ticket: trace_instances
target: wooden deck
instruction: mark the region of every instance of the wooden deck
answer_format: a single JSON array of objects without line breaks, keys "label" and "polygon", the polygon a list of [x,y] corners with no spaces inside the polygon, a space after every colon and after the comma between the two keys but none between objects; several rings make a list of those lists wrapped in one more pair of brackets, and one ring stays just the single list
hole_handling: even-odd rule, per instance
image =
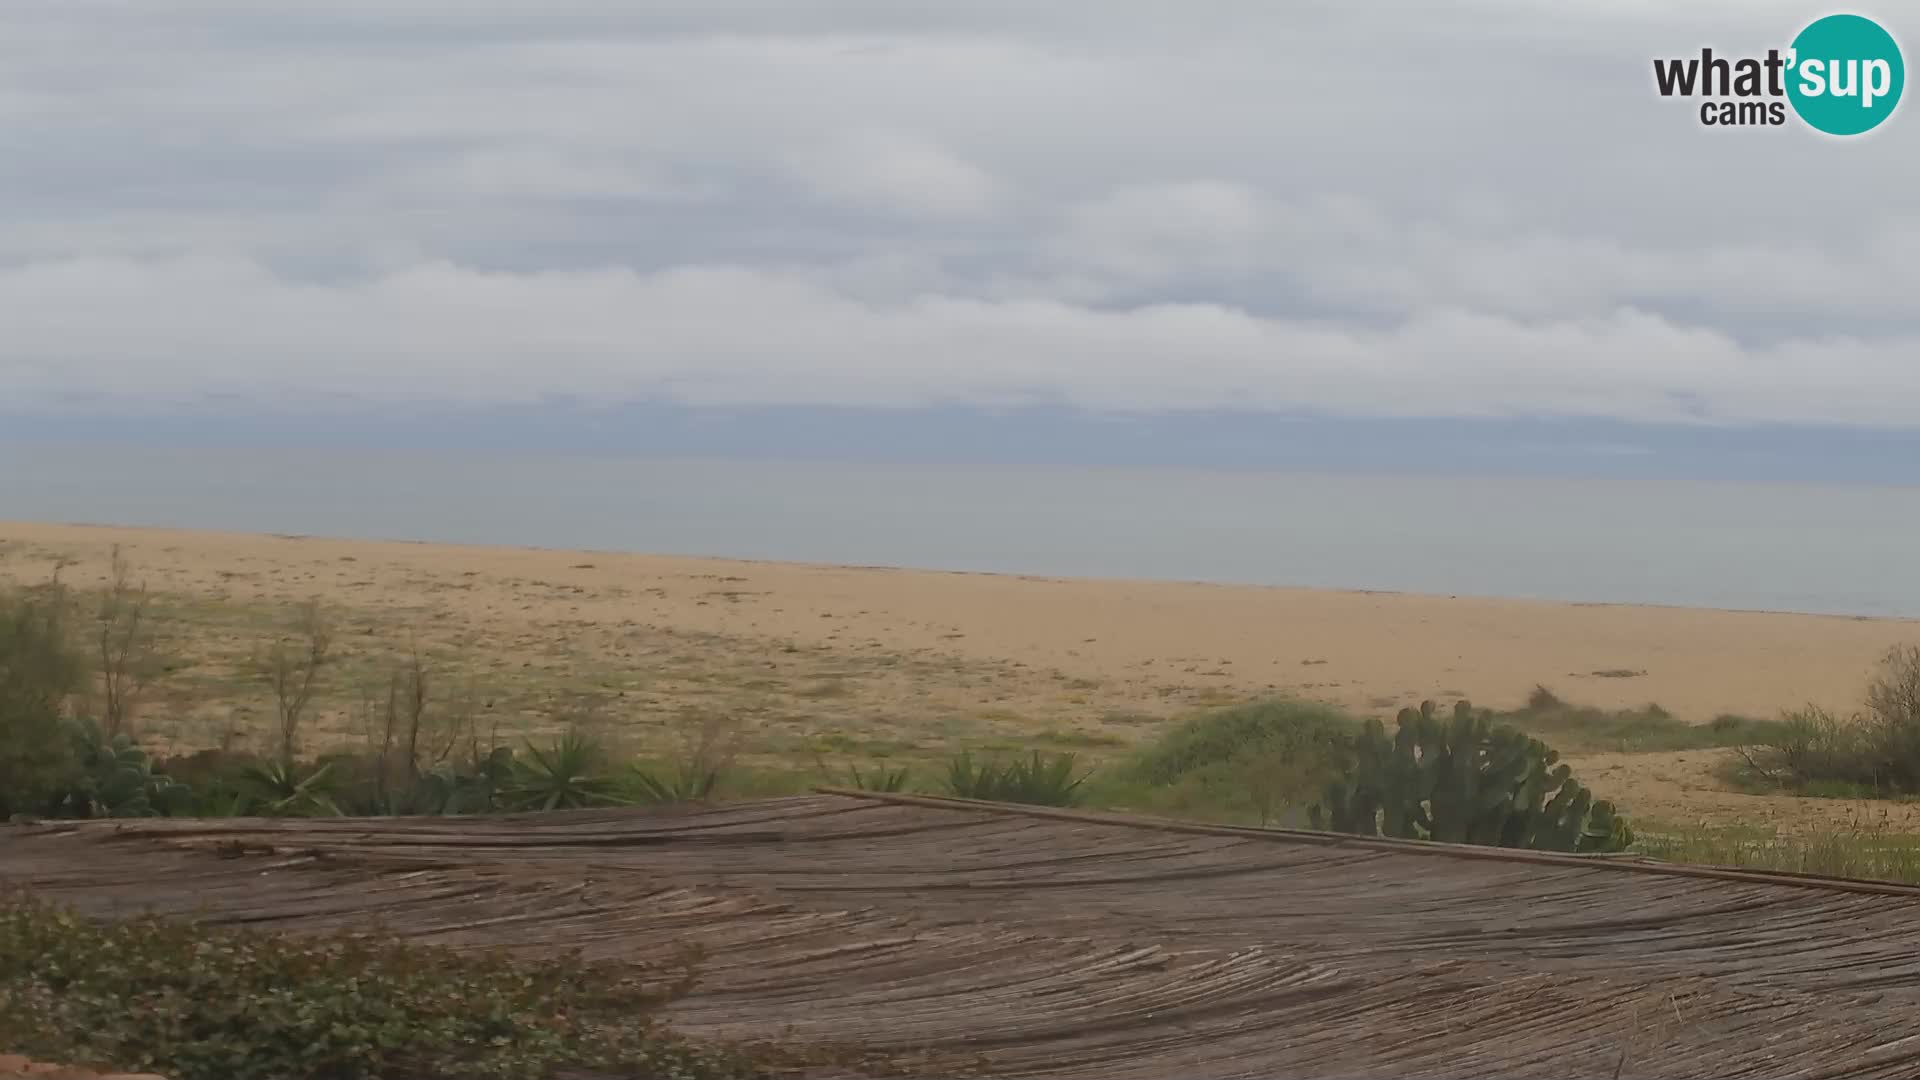
[{"label": "wooden deck", "polygon": [[706,950],[701,988],[675,1007],[674,1023],[694,1035],[856,1043],[984,1060],[996,1075],[1111,1078],[1329,1076],[1911,1077],[1920,1075],[1920,891],[1912,888],[1258,830],[1209,827],[923,798],[827,793],[673,814],[615,811],[491,818],[67,823],[0,828],[0,881],[104,916],[142,911],[296,931],[383,928],[427,941],[537,951],[576,946],[593,956],[655,958],[687,942]]}]

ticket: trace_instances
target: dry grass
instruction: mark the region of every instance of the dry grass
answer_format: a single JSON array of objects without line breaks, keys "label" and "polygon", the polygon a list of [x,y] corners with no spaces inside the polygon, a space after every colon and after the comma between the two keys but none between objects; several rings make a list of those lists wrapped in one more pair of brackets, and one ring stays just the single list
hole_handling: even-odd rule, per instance
[{"label": "dry grass", "polygon": [[[1139,735],[1138,708],[1166,717],[1204,699],[1202,693],[1171,685],[1142,703],[1133,691],[1010,660],[982,660],[930,651],[889,649],[882,641],[803,643],[755,633],[713,633],[628,617],[593,618],[575,605],[554,607],[555,596],[605,604],[631,598],[631,585],[593,591],[539,579],[428,576],[410,567],[378,570],[357,561],[324,568],[220,569],[201,579],[161,558],[133,566],[146,585],[144,616],[154,651],[171,670],[145,687],[138,727],[142,740],[167,755],[217,747],[278,754],[291,725],[303,754],[362,747],[367,738],[366,701],[386,696],[395,666],[420,661],[438,686],[461,688],[478,706],[477,724],[509,742],[552,735],[585,717],[606,741],[634,754],[660,751],[693,714],[732,716],[754,733],[745,764],[773,765],[816,754],[933,763],[966,746],[999,749],[1125,746]],[[106,581],[88,549],[14,551],[0,566],[0,580],[33,581],[61,563],[64,578],[86,588]],[[735,604],[700,576],[665,580],[637,591],[676,602]],[[309,690],[304,681],[314,619],[326,620],[325,658]],[[317,612],[305,608],[311,596],[323,597]],[[474,611],[473,593],[487,597]]]}]

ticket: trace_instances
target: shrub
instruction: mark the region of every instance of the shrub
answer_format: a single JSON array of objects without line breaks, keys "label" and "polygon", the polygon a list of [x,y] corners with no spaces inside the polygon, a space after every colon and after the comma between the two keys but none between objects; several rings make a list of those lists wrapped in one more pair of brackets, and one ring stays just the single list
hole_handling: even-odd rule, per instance
[{"label": "shrub", "polygon": [[1350,760],[1359,722],[1337,709],[1312,703],[1278,699],[1214,711],[1187,719],[1110,772],[1092,797],[1109,806],[1136,808],[1174,816],[1238,822],[1306,824],[1304,808],[1331,781],[1340,775]]},{"label": "shrub", "polygon": [[157,680],[168,671],[168,662],[157,653],[153,629],[149,616],[149,595],[144,581],[136,585],[118,544],[111,552],[109,580],[94,609],[91,640],[99,678],[102,731],[107,741],[122,735],[132,736],[132,722],[138,705]]},{"label": "shrub", "polygon": [[144,918],[122,923],[96,923],[36,902],[0,900],[0,1045],[32,1056],[162,1072],[176,1080],[291,1080],[295,1078],[458,1077],[541,1080],[566,1067],[617,1070],[623,1075],[717,1078],[749,1075],[743,1061],[686,1044],[659,1029],[651,1019],[661,1005],[690,986],[690,971],[663,973],[583,962],[576,956],[512,958],[372,937],[299,937],[221,930]]},{"label": "shrub", "polygon": [[1359,834],[1559,851],[1619,851],[1631,843],[1632,833],[1608,801],[1596,802],[1551,749],[1511,728],[1491,725],[1489,713],[1475,712],[1466,701],[1457,704],[1450,721],[1437,716],[1433,701],[1399,713],[1397,735],[1390,740],[1378,720],[1369,721],[1357,745],[1354,763],[1347,775],[1329,787],[1324,802],[1313,808],[1315,826]]},{"label": "shrub", "polygon": [[296,607],[290,626],[268,649],[252,661],[253,673],[266,684],[273,695],[278,756],[282,765],[291,766],[299,750],[301,729],[318,687],[323,670],[333,663],[331,622],[317,600],[310,600]]},{"label": "shrub", "polygon": [[1920,792],[1920,645],[1892,648],[1883,659],[1881,673],[1869,687],[1866,697],[1866,738],[1883,781],[1894,790],[1909,793]]},{"label": "shrub", "polygon": [[14,589],[0,595],[0,813],[41,813],[70,789],[79,775],[70,735],[64,724],[70,699],[87,685],[87,659],[75,635],[70,596],[58,581],[34,588]]},{"label": "shrub", "polygon": [[1705,724],[1688,724],[1655,703],[1616,711],[1569,703],[1543,687],[1536,687],[1526,706],[1514,712],[1493,714],[1495,720],[1547,741],[1562,750],[1632,752],[1670,751],[1755,745],[1769,740],[1777,731],[1777,723],[1724,714]]},{"label": "shrub", "polygon": [[1132,778],[1151,785],[1168,785],[1211,767],[1245,762],[1249,758],[1277,755],[1312,759],[1316,762],[1347,757],[1360,725],[1350,716],[1334,708],[1313,703],[1283,700],[1257,703],[1213,712],[1187,720],[1136,757],[1124,770]]},{"label": "shrub", "polygon": [[1756,750],[1745,755],[1735,778],[1809,792],[1920,794],[1920,647],[1902,646],[1890,650],[1882,660],[1881,672],[1867,689],[1864,712],[1845,720],[1815,705],[1786,716]]}]

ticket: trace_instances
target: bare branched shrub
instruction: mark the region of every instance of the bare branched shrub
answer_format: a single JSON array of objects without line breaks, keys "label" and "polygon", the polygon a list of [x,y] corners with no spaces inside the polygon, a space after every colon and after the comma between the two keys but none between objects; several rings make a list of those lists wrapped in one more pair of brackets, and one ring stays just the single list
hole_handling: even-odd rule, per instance
[{"label": "bare branched shrub", "polygon": [[164,662],[157,654],[149,612],[148,590],[144,582],[135,584],[119,545],[112,548],[110,577],[95,613],[93,644],[99,669],[102,700],[100,723],[102,735],[109,740],[123,733],[132,734],[132,722],[140,701],[164,670]]},{"label": "bare branched shrub", "polygon": [[1790,787],[1820,781],[1872,785],[1876,778],[1875,764],[1860,718],[1844,719],[1817,705],[1784,716],[1771,740],[1755,748],[1735,748],[1754,775],[1775,784]]},{"label": "bare branched shrub", "polygon": [[301,729],[323,670],[331,661],[332,628],[318,601],[310,600],[298,606],[288,632],[281,635],[256,663],[257,672],[268,684],[274,699],[279,759],[290,768],[298,755]]},{"label": "bare branched shrub", "polygon": [[421,777],[462,751],[465,765],[484,760],[499,744],[496,731],[484,734],[479,730],[477,698],[470,687],[443,700],[436,699],[437,676],[415,647],[391,670],[382,694],[363,693],[363,724],[378,767],[376,795],[383,800],[392,792],[410,793]]},{"label": "bare branched shrub", "polygon": [[1889,785],[1906,792],[1920,791],[1920,646],[1906,645],[1893,648],[1883,657],[1881,673],[1868,689],[1865,726]]},{"label": "bare branched shrub", "polygon": [[1844,720],[1816,706],[1786,716],[1774,738],[1752,751],[1742,751],[1748,768],[1756,776],[1788,787],[1843,785],[1877,792],[1920,793],[1920,647],[1905,645],[1891,649],[1882,659],[1880,673],[1866,691],[1865,711]]},{"label": "bare branched shrub", "polygon": [[65,726],[73,697],[85,687],[87,655],[73,624],[74,607],[71,596],[55,577],[44,586],[0,589],[0,816],[36,811],[71,780],[76,762]]}]

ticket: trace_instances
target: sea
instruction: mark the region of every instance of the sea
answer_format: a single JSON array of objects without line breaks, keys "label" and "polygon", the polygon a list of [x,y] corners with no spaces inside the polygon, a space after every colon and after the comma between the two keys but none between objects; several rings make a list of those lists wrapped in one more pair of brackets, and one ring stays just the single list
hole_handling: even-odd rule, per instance
[{"label": "sea", "polygon": [[675,554],[1070,577],[1145,579],[1920,618],[1920,487],[1257,472],[1057,466],[852,464],[809,461],[668,460],[462,453],[0,446],[0,519]]}]

